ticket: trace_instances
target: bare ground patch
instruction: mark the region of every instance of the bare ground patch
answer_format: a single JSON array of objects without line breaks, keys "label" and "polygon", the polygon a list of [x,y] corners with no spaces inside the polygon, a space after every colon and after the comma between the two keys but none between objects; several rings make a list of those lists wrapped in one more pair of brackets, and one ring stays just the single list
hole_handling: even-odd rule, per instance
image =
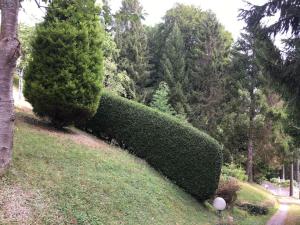
[{"label": "bare ground patch", "polygon": [[0,189],[0,221],[5,224],[12,224],[25,225],[34,224],[33,218],[36,218],[38,213],[46,211],[47,206],[44,201],[39,192],[35,191],[27,191],[23,190],[21,186],[2,185]]},{"label": "bare ground patch", "polygon": [[74,128],[68,128],[60,130],[57,129],[50,125],[49,123],[42,121],[38,118],[34,116],[32,112],[29,112],[22,109],[17,109],[16,123],[26,123],[26,124],[34,126],[35,129],[40,132],[46,133],[52,136],[63,138],[71,140],[76,143],[82,145],[84,145],[91,148],[104,150],[105,149],[109,149],[110,145],[107,143],[93,136]]}]

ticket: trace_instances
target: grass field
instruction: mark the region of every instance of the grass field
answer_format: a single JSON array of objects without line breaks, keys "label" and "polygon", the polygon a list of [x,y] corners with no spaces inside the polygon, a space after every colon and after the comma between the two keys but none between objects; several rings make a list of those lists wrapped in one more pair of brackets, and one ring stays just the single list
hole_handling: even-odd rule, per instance
[{"label": "grass field", "polygon": [[256,204],[259,203],[262,205],[269,206],[273,206],[277,207],[278,205],[278,203],[275,197],[271,194],[265,190],[260,186],[256,184],[254,184],[244,183],[240,182],[241,189],[238,193],[238,197],[239,201],[244,202],[252,203]]},{"label": "grass field", "polygon": [[[138,159],[124,151],[101,142],[94,143],[92,138],[81,139],[75,131],[56,131],[29,117],[19,112],[15,127],[14,154],[13,166],[8,174],[0,180],[0,224],[72,224],[115,225],[119,224],[130,225],[203,225],[216,224],[217,218],[213,209],[208,203],[202,205],[147,165],[144,161]],[[269,217],[251,217],[247,213],[234,209],[232,214],[237,224],[241,225],[252,224],[263,225],[265,220]],[[256,189],[253,189],[253,194],[256,195]],[[243,193],[239,197],[244,198]]]}]

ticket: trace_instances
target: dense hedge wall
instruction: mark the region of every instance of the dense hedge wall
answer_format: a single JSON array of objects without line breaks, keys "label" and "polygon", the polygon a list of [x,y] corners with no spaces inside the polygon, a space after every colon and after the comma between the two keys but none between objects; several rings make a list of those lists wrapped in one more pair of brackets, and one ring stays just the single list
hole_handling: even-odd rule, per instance
[{"label": "dense hedge wall", "polygon": [[93,119],[86,124],[86,129],[95,135],[101,137],[108,137],[113,138],[123,145],[132,153],[146,160],[152,166],[179,186],[199,200],[205,200],[212,196],[217,188],[221,169],[221,147],[215,140],[206,134],[174,118],[143,105],[108,93],[104,93],[101,100],[101,105]]}]

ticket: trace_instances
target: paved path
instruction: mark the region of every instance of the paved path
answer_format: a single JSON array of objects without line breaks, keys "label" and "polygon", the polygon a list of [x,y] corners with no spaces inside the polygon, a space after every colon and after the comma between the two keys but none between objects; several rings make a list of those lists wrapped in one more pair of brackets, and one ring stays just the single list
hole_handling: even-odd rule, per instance
[{"label": "paved path", "polygon": [[32,110],[32,107],[29,102],[26,101],[23,95],[20,95],[19,91],[15,86],[13,89],[13,93],[14,103],[16,107],[23,108],[27,109]]},{"label": "paved path", "polygon": [[287,217],[287,214],[289,206],[285,204],[280,204],[280,208],[279,209],[267,223],[266,225],[284,225],[284,223]]},{"label": "paved path", "polygon": [[[266,181],[262,183],[262,186],[274,195],[276,196],[283,197],[289,197],[289,187],[279,187],[269,182]],[[294,190],[293,197],[295,198],[299,198],[299,190],[298,188],[294,186]]]},{"label": "paved path", "polygon": [[[279,210],[272,217],[267,223],[266,225],[285,225],[285,221],[287,217],[290,204],[291,205],[300,205],[300,200],[295,198],[289,197],[289,188],[281,188],[269,182],[264,182],[262,185],[263,187],[274,195],[277,196],[280,204]],[[298,189],[294,189],[294,196],[298,196],[299,191]]]}]

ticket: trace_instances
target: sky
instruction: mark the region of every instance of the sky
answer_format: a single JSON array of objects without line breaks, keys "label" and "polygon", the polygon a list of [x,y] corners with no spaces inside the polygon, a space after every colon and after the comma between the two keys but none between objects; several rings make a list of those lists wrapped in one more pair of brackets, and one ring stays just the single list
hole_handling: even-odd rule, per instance
[{"label": "sky", "polygon": [[[145,21],[146,25],[154,25],[162,21],[162,18],[165,14],[167,10],[171,8],[177,3],[192,4],[201,8],[205,10],[212,10],[216,15],[219,20],[224,26],[227,31],[231,32],[236,41],[244,25],[243,21],[239,21],[237,17],[239,9],[244,8],[246,5],[243,0],[140,0],[140,1],[144,8],[144,10],[147,14]],[[33,0],[26,0],[22,3],[23,7],[20,14],[20,21],[24,23],[32,25],[40,21],[45,13],[43,9],[39,9]],[[111,6],[114,11],[118,10],[121,4],[121,0],[110,0]],[[251,3],[256,4],[262,4],[266,2],[266,0],[250,0]]]}]

